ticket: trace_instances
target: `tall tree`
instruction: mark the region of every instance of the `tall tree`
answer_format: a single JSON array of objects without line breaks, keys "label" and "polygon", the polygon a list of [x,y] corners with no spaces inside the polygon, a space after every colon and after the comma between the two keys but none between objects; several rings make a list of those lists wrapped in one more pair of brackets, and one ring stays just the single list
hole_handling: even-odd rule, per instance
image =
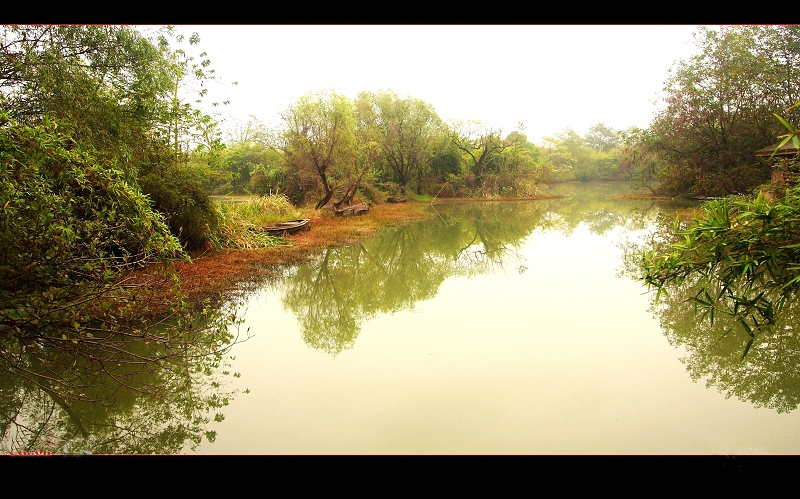
[{"label": "tall tree", "polygon": [[652,147],[669,167],[662,179],[662,188],[669,191],[714,195],[745,192],[768,179],[769,167],[754,156],[754,151],[775,142],[781,130],[771,114],[791,105],[800,88],[800,80],[789,77],[797,72],[799,29],[767,26],[723,27],[719,29],[701,28],[694,34],[699,53],[676,64],[665,84],[666,106],[655,118],[651,126],[653,138]]},{"label": "tall tree", "polygon": [[321,94],[307,93],[281,114],[285,127],[280,147],[285,153],[287,161],[292,169],[302,172],[308,172],[317,176],[322,186],[322,196],[317,202],[314,208],[319,209],[327,205],[334,195],[334,189],[339,181],[346,176],[355,159],[356,153],[355,119],[352,104],[345,96],[330,92]]},{"label": "tall tree", "polygon": [[418,193],[421,188],[421,180],[426,164],[428,150],[440,121],[432,106],[419,99],[408,97],[400,97],[388,90],[375,93],[364,92],[359,97],[360,106],[372,107],[371,120],[377,131],[381,158],[393,173],[402,194],[406,193],[407,186],[416,176]]}]

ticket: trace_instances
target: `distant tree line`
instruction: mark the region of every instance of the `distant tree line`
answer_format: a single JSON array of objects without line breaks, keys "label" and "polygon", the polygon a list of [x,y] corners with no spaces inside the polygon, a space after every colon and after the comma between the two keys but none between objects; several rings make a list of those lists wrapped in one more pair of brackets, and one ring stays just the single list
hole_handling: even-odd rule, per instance
[{"label": "distant tree line", "polygon": [[408,195],[450,197],[523,197],[536,196],[542,183],[571,180],[617,180],[627,178],[628,172],[621,169],[622,134],[601,123],[592,126],[585,138],[569,128],[539,146],[529,141],[522,126],[506,134],[500,129],[476,121],[444,122],[436,113],[432,105],[416,98],[398,95],[388,89],[375,92],[362,92],[354,100],[332,92],[306,94],[282,113],[281,127],[269,130],[254,117],[231,134],[221,155],[222,167],[227,175],[219,176],[213,191],[218,194],[265,194],[283,192],[296,204],[314,203],[317,208],[332,204],[337,206],[351,202],[356,193],[370,202],[381,202],[388,197]]}]

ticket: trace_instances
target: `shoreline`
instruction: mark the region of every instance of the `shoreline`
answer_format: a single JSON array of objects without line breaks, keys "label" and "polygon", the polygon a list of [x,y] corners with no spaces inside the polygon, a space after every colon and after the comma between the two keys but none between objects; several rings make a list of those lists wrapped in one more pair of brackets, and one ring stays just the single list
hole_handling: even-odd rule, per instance
[{"label": "shoreline", "polygon": [[242,288],[242,284],[255,283],[274,275],[284,266],[301,263],[315,253],[326,248],[354,243],[365,240],[381,229],[402,225],[433,216],[428,202],[413,201],[405,203],[372,205],[366,215],[341,217],[328,210],[318,210],[302,211],[302,218],[310,218],[309,229],[284,237],[289,244],[266,248],[246,249],[227,248],[188,252],[192,261],[175,263],[173,267],[176,272],[181,290],[189,302],[196,303],[206,299],[214,300]]},{"label": "shoreline", "polygon": [[309,208],[300,211],[300,218],[306,218],[310,220],[308,229],[285,237],[289,244],[266,248],[246,249],[227,248],[188,252],[192,261],[174,263],[173,268],[176,272],[181,291],[189,302],[198,303],[206,299],[217,300],[224,296],[275,275],[285,266],[301,263],[317,252],[326,248],[355,243],[365,240],[381,229],[400,226],[436,215],[429,207],[439,204],[503,201],[525,201],[564,198],[560,195],[547,195],[536,197],[466,198],[437,198],[431,201],[409,201],[405,203],[383,203],[370,206],[369,212],[363,215],[344,217],[337,216],[329,209],[314,210]]}]

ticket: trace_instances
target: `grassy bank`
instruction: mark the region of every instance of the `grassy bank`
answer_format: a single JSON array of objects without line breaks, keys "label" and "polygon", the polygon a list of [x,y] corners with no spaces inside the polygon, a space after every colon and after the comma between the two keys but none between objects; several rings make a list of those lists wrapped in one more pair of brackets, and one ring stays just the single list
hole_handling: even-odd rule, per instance
[{"label": "grassy bank", "polygon": [[[182,292],[190,303],[198,303],[207,298],[214,300],[227,293],[252,283],[257,283],[277,273],[283,265],[300,263],[309,256],[325,248],[354,243],[367,239],[380,229],[398,226],[434,215],[430,200],[410,200],[405,203],[371,205],[369,212],[360,216],[343,217],[337,216],[329,209],[317,210],[310,208],[288,208],[284,206],[263,206],[259,213],[249,213],[250,207],[236,211],[222,207],[222,215],[229,227],[224,229],[226,241],[220,241],[223,248],[190,252],[191,261],[173,263]],[[271,239],[265,247],[255,247],[253,242],[259,242],[244,232],[251,226],[256,227],[286,219],[310,219],[310,229],[279,239]],[[523,200],[523,198],[472,198],[463,199],[437,198],[432,204],[511,200]],[[220,200],[221,204],[243,204],[249,201],[244,198],[233,200]],[[148,269],[140,273],[140,278],[147,277]],[[555,195],[542,198],[553,198],[564,197]],[[524,198],[528,200],[541,198]]]},{"label": "grassy bank", "polygon": [[329,210],[300,209],[291,217],[310,219],[310,229],[285,237],[282,244],[264,248],[246,248],[242,249],[226,248],[191,253],[192,261],[176,263],[175,267],[181,288],[188,300],[193,302],[207,298],[213,298],[238,288],[242,283],[259,281],[277,270],[277,266],[301,262],[316,251],[329,247],[353,243],[367,239],[380,229],[404,224],[430,216],[429,203],[411,201],[407,203],[374,205],[365,215],[350,217],[339,217]]}]

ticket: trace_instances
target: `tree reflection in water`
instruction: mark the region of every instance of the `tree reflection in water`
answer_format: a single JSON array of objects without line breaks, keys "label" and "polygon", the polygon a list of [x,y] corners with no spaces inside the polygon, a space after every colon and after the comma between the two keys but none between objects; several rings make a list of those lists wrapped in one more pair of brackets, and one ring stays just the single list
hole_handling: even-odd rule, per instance
[{"label": "tree reflection in water", "polygon": [[750,338],[730,315],[717,314],[712,325],[709,320],[698,320],[700,316],[692,300],[703,283],[690,281],[672,288],[669,297],[653,304],[653,310],[660,319],[662,328],[671,345],[685,348],[686,356],[681,360],[687,365],[687,370],[694,381],[705,380],[707,386],[716,388],[728,398],[734,396],[744,401],[750,401],[757,407],[773,409],[780,413],[789,412],[797,408],[800,397],[800,342],[797,335],[800,316],[800,304],[795,302],[787,306],[774,328],[772,334],[759,334],[744,360],[741,355]]},{"label": "tree reflection in water", "polygon": [[632,230],[644,229],[660,213],[654,201],[636,201],[622,202],[612,197],[620,191],[620,184],[581,185],[580,195],[536,201],[478,202],[449,203],[433,206],[434,217],[424,222],[380,233],[375,239],[362,244],[325,250],[286,279],[284,305],[297,315],[306,344],[334,355],[353,345],[363,322],[381,313],[390,313],[413,308],[416,302],[432,298],[446,279],[455,276],[472,276],[502,270],[510,263],[510,268],[524,269],[517,251],[527,237],[537,230],[555,230],[570,235],[579,224],[586,224],[592,233],[603,234],[619,226]]},{"label": "tree reflection in water", "polygon": [[[301,267],[288,281],[284,302],[299,318],[305,341],[310,345],[334,355],[352,346],[360,331],[361,323],[379,314],[413,308],[415,303],[434,296],[445,279],[452,276],[470,276],[494,271],[515,257],[514,251],[533,230],[555,230],[569,235],[582,223],[594,234],[604,235],[618,227],[631,231],[649,231],[651,245],[671,241],[675,220],[675,208],[686,207],[687,203],[645,200],[633,201],[615,200],[607,189],[620,189],[601,185],[592,190],[581,189],[581,196],[535,202],[475,203],[438,206],[433,220],[384,233],[374,240],[361,245],[328,250],[309,264]],[[743,361],[740,355],[749,339],[727,316],[717,315],[713,324],[700,320],[691,301],[700,283],[685,282],[683,286],[672,290],[668,300],[653,304],[652,311],[660,318],[662,328],[671,345],[684,347],[687,353],[684,362],[693,381],[704,380],[724,394],[781,412],[795,410],[800,396],[800,347],[797,336],[800,305],[794,304],[787,309],[772,336],[763,335]],[[641,244],[621,243],[626,249],[623,262],[627,275],[634,275]]]},{"label": "tree reflection in water", "polygon": [[372,241],[347,247],[327,249],[308,263],[300,266],[287,280],[284,304],[298,316],[305,342],[313,347],[335,355],[353,345],[363,322],[381,313],[390,313],[413,308],[416,302],[433,298],[446,278],[453,276],[470,276],[488,272],[516,257],[514,251],[529,234],[547,220],[542,218],[548,203],[530,202],[482,202],[436,207],[437,212],[433,220],[382,232]]},{"label": "tree reflection in water", "polygon": [[47,451],[52,453],[133,454],[172,454],[181,452],[185,447],[194,448],[204,440],[214,442],[215,432],[207,429],[212,418],[219,422],[225,417],[218,411],[228,404],[234,393],[225,389],[221,378],[226,372],[229,348],[238,341],[237,303],[229,303],[207,308],[203,313],[172,314],[169,322],[147,327],[147,339],[163,338],[164,343],[131,337],[105,341],[102,347],[83,342],[72,351],[33,344],[24,344],[15,338],[3,338],[0,351],[0,453]]},{"label": "tree reflection in water", "polygon": [[[728,398],[732,397],[751,402],[754,406],[772,409],[780,413],[790,412],[796,409],[800,400],[800,341],[797,336],[800,325],[800,303],[795,301],[784,308],[773,329],[773,333],[756,335],[753,344],[743,359],[742,354],[751,338],[729,314],[724,313],[725,305],[734,310],[734,303],[728,303],[715,310],[712,324],[710,311],[693,300],[704,286],[712,296],[719,296],[721,291],[717,284],[702,281],[696,276],[689,276],[682,284],[670,286],[658,300],[654,290],[651,294],[651,310],[660,321],[661,327],[671,346],[686,349],[682,359],[692,380],[696,382],[704,381],[707,387],[713,387]],[[640,274],[639,263],[644,249],[664,246],[675,240],[675,218],[665,214],[656,218],[645,241],[626,243],[624,255],[626,275],[637,279]]]}]

